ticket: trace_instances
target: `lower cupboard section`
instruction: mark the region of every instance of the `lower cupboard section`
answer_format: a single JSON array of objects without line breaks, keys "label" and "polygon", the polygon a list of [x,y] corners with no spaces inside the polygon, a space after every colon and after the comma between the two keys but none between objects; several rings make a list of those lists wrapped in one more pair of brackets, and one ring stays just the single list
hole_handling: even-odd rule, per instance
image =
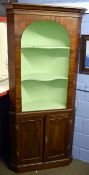
[{"label": "lower cupboard section", "polygon": [[[11,131],[10,133],[11,149],[11,153],[10,166],[12,170],[21,172],[24,171],[40,169],[49,168],[53,167],[66,165],[71,162],[72,158],[71,155],[72,147],[72,143],[73,123],[73,115],[71,111],[63,112],[59,113],[48,114],[42,113],[29,113],[21,114],[21,113],[14,117],[13,115],[13,118],[11,113],[10,122],[10,126]],[[11,119],[17,117],[16,121]]]}]

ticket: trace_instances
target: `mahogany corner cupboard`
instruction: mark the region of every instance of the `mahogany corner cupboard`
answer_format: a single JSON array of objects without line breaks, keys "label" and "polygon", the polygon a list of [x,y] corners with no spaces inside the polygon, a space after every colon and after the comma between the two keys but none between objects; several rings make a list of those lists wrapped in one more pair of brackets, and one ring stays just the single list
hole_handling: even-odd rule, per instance
[{"label": "mahogany corner cupboard", "polygon": [[75,100],[76,79],[77,75],[78,55],[80,33],[81,19],[85,9],[53,6],[45,5],[20,4],[14,3],[9,3],[4,5],[6,9],[7,17],[8,45],[9,79],[9,85],[10,89],[9,93],[10,103],[9,115],[10,131],[10,165],[11,169],[17,172],[20,172],[36,170],[66,165],[70,163],[72,159],[72,150],[73,130],[74,126]]}]

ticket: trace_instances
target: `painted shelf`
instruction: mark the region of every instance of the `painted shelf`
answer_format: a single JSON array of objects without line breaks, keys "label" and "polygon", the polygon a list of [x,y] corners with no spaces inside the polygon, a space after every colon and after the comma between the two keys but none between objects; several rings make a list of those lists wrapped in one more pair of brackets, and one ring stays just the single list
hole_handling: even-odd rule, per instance
[{"label": "painted shelf", "polygon": [[40,100],[29,101],[29,102],[22,104],[23,108],[23,111],[28,111],[29,108],[29,111],[33,111],[44,110],[59,109],[64,109],[67,107],[63,105],[62,105],[55,101],[44,100],[40,99]]},{"label": "painted shelf", "polygon": [[28,80],[32,80],[43,81],[47,81],[58,80],[63,79],[64,80],[68,80],[68,77],[61,76],[53,74],[43,73],[34,73],[32,74],[26,74],[22,75],[21,80],[23,81]]},{"label": "painted shelf", "polygon": [[22,45],[21,48],[24,49],[30,49],[31,48],[42,49],[40,48],[45,49],[68,49],[69,51],[70,47],[63,46],[63,47],[53,45],[55,46],[53,46],[47,45],[49,46],[45,45],[47,46],[41,45],[33,45],[33,46],[29,44],[30,45]]}]

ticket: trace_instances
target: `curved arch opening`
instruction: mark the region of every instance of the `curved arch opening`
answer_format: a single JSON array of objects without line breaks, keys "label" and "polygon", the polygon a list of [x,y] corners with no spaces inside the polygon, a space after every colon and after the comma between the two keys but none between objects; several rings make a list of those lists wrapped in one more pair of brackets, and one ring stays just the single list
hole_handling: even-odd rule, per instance
[{"label": "curved arch opening", "polygon": [[[21,46],[22,48],[27,46],[32,47],[36,47],[36,46],[38,47],[43,46],[43,47],[47,46],[52,47],[50,46],[57,47],[68,47],[70,46],[70,42],[68,33],[64,27],[64,26],[61,25],[55,22],[49,21],[38,21],[40,22],[35,22],[30,25],[27,26],[22,35],[21,44]],[[28,38],[29,35],[29,40]]]}]

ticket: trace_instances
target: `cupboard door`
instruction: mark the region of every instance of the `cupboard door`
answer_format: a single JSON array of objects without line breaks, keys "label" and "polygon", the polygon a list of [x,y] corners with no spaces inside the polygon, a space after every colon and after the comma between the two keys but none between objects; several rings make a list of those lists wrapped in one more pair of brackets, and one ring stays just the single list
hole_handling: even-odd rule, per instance
[{"label": "cupboard door", "polygon": [[20,130],[21,133],[19,134],[21,135],[20,142],[20,153],[21,157],[20,158],[21,162],[25,163],[29,163],[40,162],[43,160],[43,135],[44,123],[43,125],[44,120],[43,117],[37,116],[32,116],[34,117],[29,117],[29,119],[25,119],[25,116],[23,121],[21,121],[20,126],[21,127]]},{"label": "cupboard door", "polygon": [[59,114],[61,115],[57,115],[47,116],[45,122],[45,148],[44,161],[59,160],[57,159],[63,158],[67,158],[67,157],[70,153],[70,149],[71,145],[70,147],[71,140],[70,135],[71,127],[70,122],[71,120],[72,119],[68,118],[68,114]]}]

